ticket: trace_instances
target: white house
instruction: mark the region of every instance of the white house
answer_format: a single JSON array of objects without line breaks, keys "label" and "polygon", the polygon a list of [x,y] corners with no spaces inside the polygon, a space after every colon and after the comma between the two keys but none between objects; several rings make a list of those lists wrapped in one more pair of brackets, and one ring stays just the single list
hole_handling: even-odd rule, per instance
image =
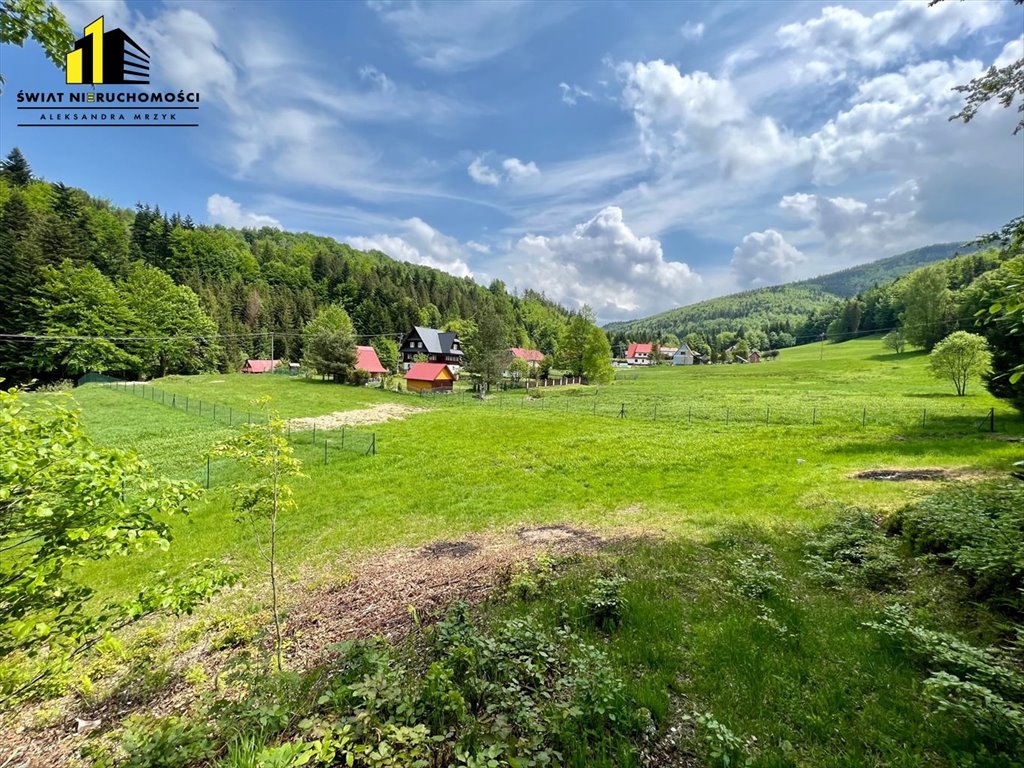
[{"label": "white house", "polygon": [[680,345],[673,355],[672,360],[673,365],[690,365],[694,364],[694,356],[691,350],[685,342],[680,344]]},{"label": "white house", "polygon": [[652,361],[652,344],[631,343],[628,348],[626,356],[627,363],[631,365],[650,365]]}]

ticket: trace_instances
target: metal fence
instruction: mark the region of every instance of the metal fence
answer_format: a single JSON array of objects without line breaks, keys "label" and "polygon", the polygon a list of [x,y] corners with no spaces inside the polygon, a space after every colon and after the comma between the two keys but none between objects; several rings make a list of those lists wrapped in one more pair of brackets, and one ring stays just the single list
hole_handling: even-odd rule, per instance
[{"label": "metal fence", "polygon": [[720,425],[801,426],[839,429],[889,427],[932,434],[967,434],[980,432],[1024,434],[1024,420],[992,408],[974,408],[964,405],[933,402],[919,408],[894,406],[888,403],[840,403],[833,401],[802,401],[795,398],[764,402],[715,402],[668,397],[622,397],[606,390],[588,391],[578,389],[572,392],[544,393],[533,391],[529,394],[497,391],[483,400],[471,392],[422,395],[441,407],[482,409],[614,418],[626,422],[670,422],[681,426]]},{"label": "metal fence", "polygon": [[[87,374],[77,381],[77,386],[92,383],[195,416],[207,418],[229,427],[268,423],[268,415],[249,409],[241,409],[175,392],[170,392],[143,382],[129,382],[98,374]],[[333,454],[339,451],[375,456],[378,448],[376,432],[367,432],[343,425],[339,428],[327,428],[317,427],[315,422],[308,428],[296,426],[292,420],[286,420],[286,435],[290,443],[297,447],[312,446],[318,448],[315,457],[319,461],[321,449],[323,463],[328,464]],[[207,481],[209,481],[209,467],[207,467]]]}]

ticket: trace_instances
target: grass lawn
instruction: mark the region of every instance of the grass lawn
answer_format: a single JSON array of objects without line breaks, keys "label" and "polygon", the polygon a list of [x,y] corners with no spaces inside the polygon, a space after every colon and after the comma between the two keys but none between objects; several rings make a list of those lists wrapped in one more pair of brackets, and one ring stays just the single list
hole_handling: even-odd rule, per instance
[{"label": "grass lawn", "polygon": [[[660,367],[603,388],[577,387],[545,390],[538,402],[517,392],[484,403],[461,397],[424,398],[280,376],[167,377],[154,385],[179,397],[178,409],[94,384],[75,390],[89,431],[102,443],[133,448],[167,474],[205,481],[205,453],[227,433],[227,425],[209,418],[213,402],[242,411],[257,397],[268,395],[284,417],[310,416],[390,402],[424,405],[426,412],[370,428],[378,437],[377,457],[332,451],[328,466],[307,433],[293,440],[309,478],[294,483],[297,510],[285,524],[281,546],[287,563],[337,572],[358,551],[419,543],[492,527],[555,522],[646,527],[701,539],[714,534],[716,527],[744,521],[771,528],[821,522],[840,504],[895,505],[921,491],[921,485],[872,483],[847,478],[854,471],[880,466],[949,467],[986,471],[1004,468],[1020,456],[1020,447],[978,431],[980,416],[995,407],[1000,428],[1019,430],[1019,419],[977,383],[966,398],[945,397],[948,386],[929,377],[921,355],[888,356],[877,339],[825,346],[823,361],[818,345],[786,350],[777,362],[743,366]],[[235,523],[222,488],[234,477],[231,465],[219,461],[212,466],[213,490],[188,518],[174,523],[176,542],[169,553],[153,553],[95,569],[102,591],[128,592],[155,568],[178,569],[188,560],[229,556],[244,568],[257,563],[247,531]],[[817,424],[783,417],[813,402],[821,409]],[[723,412],[723,418],[684,421],[677,415],[690,407]],[[656,401],[658,418],[637,415]],[[206,397],[206,415],[199,417],[194,402]],[[621,402],[627,403],[627,419],[613,418]],[[180,396],[194,401],[189,414],[181,411]],[[919,411],[935,409],[922,428]],[[862,426],[863,405],[869,404],[869,417]],[[724,408],[736,408],[725,424]],[[764,407],[774,413],[764,425]],[[962,407],[971,417],[955,417]]]}]

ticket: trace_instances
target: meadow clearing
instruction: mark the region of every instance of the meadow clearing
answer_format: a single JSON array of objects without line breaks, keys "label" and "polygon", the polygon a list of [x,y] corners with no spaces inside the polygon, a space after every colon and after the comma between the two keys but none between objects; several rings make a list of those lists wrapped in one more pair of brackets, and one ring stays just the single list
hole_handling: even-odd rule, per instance
[{"label": "meadow clearing", "polygon": [[[985,646],[1005,642],[1009,630],[1002,610],[972,597],[964,579],[938,567],[877,527],[916,503],[990,478],[998,482],[1022,453],[1022,418],[975,383],[963,399],[927,373],[924,354],[889,355],[876,338],[791,349],[769,364],[639,370],[606,387],[551,388],[534,397],[514,390],[481,402],[469,396],[423,397],[283,376],[213,375],[156,380],[156,395],[93,383],[73,391],[87,429],[97,442],[136,450],[163,473],[204,483],[207,451],[230,433],[223,408],[248,415],[253,398],[269,395],[282,418],[297,419],[398,404],[423,409],[399,419],[350,429],[376,435],[377,454],[335,450],[324,464],[323,440],[340,440],[340,430],[293,431],[291,441],[308,477],[293,482],[297,507],[282,523],[280,546],[288,612],[295,609],[298,623],[344,610],[348,586],[380,595],[380,605],[359,604],[360,611],[403,615],[412,635],[375,659],[392,695],[412,698],[392,713],[425,712],[422,722],[486,756],[481,765],[523,765],[555,748],[556,764],[576,766],[817,766],[1020,765],[1018,736],[970,720],[938,720],[925,680],[924,654],[867,626],[901,605],[927,626]],[[229,461],[211,464],[211,488],[188,517],[174,521],[172,548],[103,563],[82,575],[104,597],[129,595],[157,570],[175,571],[201,559],[225,560],[244,574],[240,587],[200,610],[189,626],[156,623],[136,641],[105,646],[64,709],[94,712],[125,693],[125,681],[96,686],[114,668],[129,667],[133,696],[160,711],[186,711],[212,733],[209,750],[223,766],[295,765],[259,751],[291,748],[303,717],[324,710],[323,677],[287,678],[271,690],[252,682],[253,712],[276,711],[280,720],[245,732],[239,709],[229,718],[188,704],[219,690],[209,659],[266,629],[265,578],[248,530],[234,520],[227,488],[239,475]],[[408,579],[449,584],[455,578],[477,584],[477,561],[469,556],[460,572],[450,567],[462,554],[502,546],[524,532],[581,531],[583,545],[513,568],[513,557],[536,558],[543,547],[505,550],[499,588],[474,608],[472,626],[457,614],[431,630],[416,628],[444,605],[403,603]],[[467,647],[496,654],[483,678],[461,682],[466,697],[478,682],[497,697],[478,714],[445,725],[425,699],[443,669],[461,680]],[[896,469],[946,469],[952,482],[879,482],[853,477],[862,471]],[[325,650],[299,647],[317,637],[290,634],[288,653],[294,665]],[[133,737],[139,754],[174,742],[163,736]],[[522,689],[525,658],[547,683]],[[65,754],[83,740],[65,731],[53,737]],[[828,549],[860,552],[854,561],[829,561]],[[570,691],[574,706],[543,693],[548,688]],[[458,756],[442,747],[439,766]]]}]

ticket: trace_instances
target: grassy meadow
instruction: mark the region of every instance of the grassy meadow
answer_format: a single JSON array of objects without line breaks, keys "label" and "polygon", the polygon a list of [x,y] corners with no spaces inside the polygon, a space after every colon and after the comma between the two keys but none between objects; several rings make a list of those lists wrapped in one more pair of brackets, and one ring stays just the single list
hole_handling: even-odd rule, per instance
[{"label": "grassy meadow", "polygon": [[[309,433],[295,433],[293,441],[309,478],[293,483],[298,510],[284,525],[282,550],[291,564],[331,569],[362,551],[457,537],[462,533],[512,525],[569,522],[591,526],[624,525],[705,538],[721,525],[742,522],[768,527],[815,524],[829,518],[836,504],[896,505],[922,489],[914,484],[869,483],[848,478],[853,472],[879,467],[948,467],[985,472],[1004,468],[1021,455],[1019,447],[979,430],[989,409],[996,408],[998,429],[1021,433],[1021,419],[976,383],[964,399],[945,394],[950,387],[929,377],[921,355],[888,356],[876,339],[826,346],[824,361],[817,345],[785,351],[776,362],[745,366],[659,367],[603,388],[573,387],[547,389],[535,400],[516,390],[482,403],[467,396],[423,397],[282,376],[213,375],[156,380],[155,387],[179,395],[178,409],[95,384],[74,391],[88,430],[101,443],[135,449],[165,474],[205,482],[205,455],[229,430],[225,422],[211,420],[212,402],[245,413],[255,398],[270,395],[273,408],[288,419],[395,402],[425,407],[423,413],[356,431],[377,433],[378,456],[332,451],[325,467],[320,433],[315,446]],[[175,522],[176,545],[167,553],[151,553],[96,572],[105,590],[130,590],[153,569],[182,567],[181,551],[196,559],[229,556],[244,567],[256,563],[247,533],[235,525],[225,497],[216,491],[234,478],[232,466],[221,459],[211,466],[212,491],[188,518]],[[690,409],[721,416],[688,421],[678,415]],[[188,395],[192,404],[188,414],[181,411],[180,398]],[[199,416],[194,403],[204,398],[207,415]],[[817,424],[811,425],[810,407],[820,409]],[[786,413],[807,415],[805,420],[785,419]],[[921,411],[933,412],[922,428]],[[623,402],[628,417],[616,418]],[[339,434],[325,434],[336,445]]]},{"label": "grassy meadow", "polygon": [[[459,538],[468,533],[558,523],[639,535],[600,553],[529,568],[475,610],[475,628],[456,623],[418,633],[375,661],[391,695],[409,697],[403,711],[415,712],[438,680],[459,680],[470,647],[496,665],[493,675],[513,674],[516,654],[563,647],[534,659],[583,709],[544,697],[541,688],[500,695],[490,704],[504,717],[535,723],[568,766],[708,765],[803,766],[1024,766],[1015,741],[976,723],[937,715],[924,684],[928,661],[866,626],[895,604],[906,605],[919,623],[981,645],[1006,643],[1006,616],[972,597],[963,581],[867,523],[868,564],[880,563],[885,584],[823,581],[808,560],[808,542],[860,509],[872,520],[891,515],[945,487],[935,482],[871,482],[852,478],[853,473],[876,468],[942,468],[956,471],[965,483],[1000,476],[1022,456],[1020,417],[975,383],[963,399],[928,374],[923,354],[890,355],[875,338],[789,350],[769,364],[635,370],[612,385],[507,392],[482,402],[469,396],[424,397],[281,376],[175,376],[153,382],[158,391],[189,398],[190,411],[98,384],[74,390],[87,429],[97,442],[136,450],[165,474],[205,482],[206,453],[230,432],[222,408],[247,414],[252,399],[269,395],[282,417],[297,418],[395,403],[422,407],[404,419],[356,429],[377,434],[377,456],[334,450],[324,465],[322,440],[340,440],[339,432],[295,432],[291,439],[308,477],[293,482],[297,507],[284,522],[280,540],[284,572],[292,584],[338,584],[377,551]],[[237,471],[226,461],[211,463],[212,488],[186,517],[175,521],[172,547],[92,568],[84,576],[103,596],[128,595],[159,569],[177,570],[204,558],[228,560],[244,573],[242,598],[213,605],[218,616],[259,603],[263,578],[248,530],[234,521],[227,490]],[[262,727],[250,741],[221,741],[218,766],[259,766],[258,749],[289,749],[301,717],[324,712],[320,684],[352,673],[340,671],[272,694],[292,716],[271,732]],[[487,743],[487,718],[469,721],[468,741]],[[582,653],[593,677],[570,672],[580,660],[555,661],[563,653]],[[594,604],[615,620],[594,622]],[[238,728],[238,714],[213,730]],[[989,409],[994,409],[997,432],[987,432]],[[455,632],[465,647],[442,639]],[[468,679],[462,686],[499,684]]]}]

